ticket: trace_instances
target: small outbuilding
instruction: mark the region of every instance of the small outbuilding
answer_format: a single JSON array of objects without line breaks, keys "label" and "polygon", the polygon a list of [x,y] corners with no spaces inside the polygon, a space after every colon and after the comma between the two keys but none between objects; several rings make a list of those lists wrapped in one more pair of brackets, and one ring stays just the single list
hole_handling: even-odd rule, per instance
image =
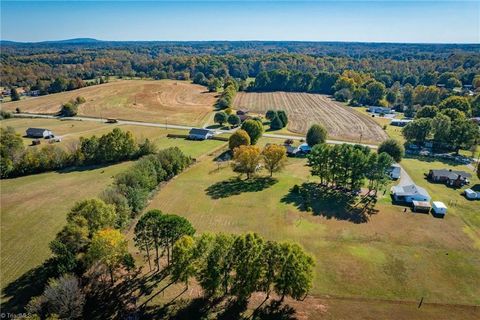
[{"label": "small outbuilding", "polygon": [[193,140],[204,140],[209,139],[214,136],[214,131],[208,129],[198,128],[192,128],[189,133],[188,135],[188,139]]},{"label": "small outbuilding", "polygon": [[413,211],[416,212],[430,212],[431,208],[430,202],[428,201],[420,201],[414,200],[412,201],[413,207]]},{"label": "small outbuilding", "polygon": [[47,138],[45,139],[53,138],[54,136],[53,132],[47,129],[39,128],[28,128],[26,131],[26,136],[32,138]]},{"label": "small outbuilding", "polygon": [[446,205],[442,202],[438,201],[433,201],[432,206],[432,210],[433,214],[441,216],[445,216],[446,212],[447,214],[447,209]]},{"label": "small outbuilding", "polygon": [[471,189],[466,189],[464,192],[466,198],[471,200],[480,199],[480,193],[477,192]]}]

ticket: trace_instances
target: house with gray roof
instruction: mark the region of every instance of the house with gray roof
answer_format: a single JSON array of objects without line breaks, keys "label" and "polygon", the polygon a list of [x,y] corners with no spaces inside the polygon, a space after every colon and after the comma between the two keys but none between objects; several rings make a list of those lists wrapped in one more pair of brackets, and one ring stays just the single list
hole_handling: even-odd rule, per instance
[{"label": "house with gray roof", "polygon": [[188,138],[188,139],[193,140],[205,140],[210,138],[213,137],[214,133],[214,131],[208,129],[198,128],[193,128],[189,131]]},{"label": "house with gray roof", "polygon": [[468,178],[470,178],[471,174],[467,172],[448,169],[444,169],[434,170],[433,169],[429,171],[428,178],[430,181],[435,182],[444,183],[449,186],[456,187],[460,187],[464,185],[469,183]]},{"label": "house with gray roof", "polygon": [[415,201],[430,202],[431,198],[428,192],[423,188],[414,184],[409,185],[400,185],[392,187],[391,192],[393,197],[395,201],[408,203],[412,203]]},{"label": "house with gray roof", "polygon": [[39,128],[28,128],[26,131],[26,136],[32,138],[50,138],[54,137],[54,136],[53,132],[47,129]]}]

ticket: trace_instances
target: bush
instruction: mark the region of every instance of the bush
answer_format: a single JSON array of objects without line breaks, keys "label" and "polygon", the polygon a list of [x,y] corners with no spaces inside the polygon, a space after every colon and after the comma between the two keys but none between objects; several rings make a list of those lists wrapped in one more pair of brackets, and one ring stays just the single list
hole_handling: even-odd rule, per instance
[{"label": "bush", "polygon": [[348,102],[351,98],[352,100],[352,94],[350,90],[345,88],[335,92],[334,96],[335,100],[342,102]]},{"label": "bush", "polygon": [[71,102],[67,102],[66,104],[62,105],[61,111],[61,115],[67,117],[71,117],[76,116],[78,112],[78,105]]},{"label": "bush", "polygon": [[327,133],[326,129],[322,126],[318,124],[313,124],[309,129],[307,133],[306,138],[307,144],[311,147],[318,144],[325,143],[327,137]]},{"label": "bush", "polygon": [[7,119],[11,118],[12,116],[13,115],[9,112],[4,110],[0,110],[0,120]]}]

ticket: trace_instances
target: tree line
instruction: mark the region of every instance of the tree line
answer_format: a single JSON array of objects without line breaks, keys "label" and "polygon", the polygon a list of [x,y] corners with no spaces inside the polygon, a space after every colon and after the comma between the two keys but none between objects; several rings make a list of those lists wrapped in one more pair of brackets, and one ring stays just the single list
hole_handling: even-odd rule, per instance
[{"label": "tree line", "polygon": [[387,171],[393,163],[393,158],[385,152],[379,154],[375,152],[371,152],[367,146],[344,144],[338,145],[316,144],[308,156],[308,164],[311,168],[312,175],[319,176],[321,185],[355,191],[359,190],[366,179],[368,183],[369,194],[373,189],[376,194],[380,187],[384,185],[388,180]]},{"label": "tree line", "polygon": [[229,295],[235,295],[240,301],[245,301],[255,292],[265,292],[268,296],[273,291],[283,298],[288,295],[296,299],[302,299],[311,287],[314,262],[312,257],[304,252],[299,245],[287,242],[279,243],[272,241],[266,241],[258,235],[253,233],[238,235],[219,233],[205,233],[198,237],[194,236],[195,230],[186,219],[173,215],[162,214],[159,210],[151,210],[141,218],[135,228],[135,242],[137,246],[144,254],[151,271],[153,258],[156,270],[160,270],[160,260],[165,253],[167,254],[167,263],[173,282],[182,282],[188,287],[190,279],[195,278],[204,291],[205,295],[210,298]]},{"label": "tree line", "polygon": [[[380,76],[362,71],[346,70],[341,73],[321,71],[316,74],[286,70],[274,70],[260,72],[247,89],[253,91],[278,91],[319,93],[333,95],[337,101],[346,102],[353,106],[370,105],[378,105],[388,107],[394,107],[403,112],[403,108],[407,106],[406,115],[411,117],[419,107],[427,105],[435,105],[449,97],[462,94],[453,92],[453,88],[463,86],[455,73],[449,71],[440,74],[433,72],[425,74],[419,81],[406,79],[402,82],[384,74]],[[480,102],[478,96],[464,99],[471,100],[474,107],[471,113],[476,116],[480,116]],[[475,75],[471,81],[473,88],[480,88],[480,75]]]},{"label": "tree line", "polygon": [[[59,44],[49,44],[24,46],[20,45],[2,45],[0,84],[5,87],[28,87],[39,91],[43,94],[75,89],[92,83],[91,79],[107,79],[111,76],[162,79],[192,80],[215,88],[221,85],[218,80],[230,77],[245,80],[249,77],[258,77],[260,73],[276,70],[300,73],[291,84],[299,90],[311,76],[315,77],[321,72],[340,74],[347,70],[372,74],[373,78],[390,88],[393,83],[430,86],[439,83],[449,87],[472,83],[475,75],[480,73],[480,58],[476,45],[455,46],[442,45],[436,46],[429,45],[359,44],[295,43],[282,42],[276,43],[244,43],[206,43],[202,44],[186,43],[116,43],[63,45]],[[455,76],[444,81],[440,79],[446,72],[452,72]]]},{"label": "tree line", "polygon": [[431,141],[437,150],[453,150],[457,152],[461,149],[467,150],[475,146],[480,140],[480,133],[478,124],[469,118],[473,112],[471,104],[467,98],[453,96],[446,99],[436,106],[425,106],[417,110],[414,120],[406,125],[402,130],[403,135],[408,142],[420,145],[422,145],[427,141]]},{"label": "tree line", "polygon": [[[168,180],[182,171],[191,163],[191,159],[183,154],[177,147],[172,147],[141,158],[131,169],[116,176],[112,185],[105,190],[98,198],[86,199],[75,204],[67,215],[67,223],[49,245],[53,255],[50,260],[52,270],[50,272],[59,278],[50,280],[48,285],[42,295],[31,299],[26,310],[33,315],[39,315],[44,317],[56,315],[62,318],[81,318],[86,295],[75,275],[86,275],[91,270],[107,274],[112,284],[116,281],[116,272],[121,268],[132,270],[135,264],[132,256],[128,251],[127,241],[121,230],[125,228],[138,212],[131,204],[133,191],[144,192],[151,192],[160,182]],[[162,221],[166,220],[166,235],[162,232],[162,241],[169,239],[171,248],[176,239],[185,234],[194,234],[190,232],[178,231],[180,236],[175,236],[174,232],[190,225],[184,218],[171,215],[164,215],[166,219],[162,216]],[[141,198],[141,208],[145,206],[147,198]],[[151,183],[145,183],[149,178]],[[148,218],[151,214],[144,215]],[[146,169],[149,165],[151,170]]]},{"label": "tree line", "polygon": [[112,132],[105,134],[100,137],[93,136],[89,138],[81,137],[79,145],[74,145],[70,151],[54,145],[47,145],[40,148],[25,147],[22,139],[11,126],[6,128],[0,128],[1,132],[0,139],[0,164],[1,178],[8,178],[61,169],[73,166],[94,165],[98,164],[111,163],[126,160],[135,159],[155,151],[155,147],[151,141],[147,139],[138,144],[130,131],[123,131],[118,128],[113,129]]}]

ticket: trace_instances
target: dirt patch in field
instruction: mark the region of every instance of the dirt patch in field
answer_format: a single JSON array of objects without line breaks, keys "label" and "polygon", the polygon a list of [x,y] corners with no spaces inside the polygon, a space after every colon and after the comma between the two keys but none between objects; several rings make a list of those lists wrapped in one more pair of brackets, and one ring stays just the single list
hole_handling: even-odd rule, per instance
[{"label": "dirt patch in field", "polygon": [[86,102],[79,107],[78,115],[130,120],[198,126],[207,121],[210,113],[214,110],[213,106],[216,101],[215,94],[207,92],[205,87],[184,81],[163,80],[159,81],[147,80],[124,80],[93,86],[71,91],[2,104],[2,109],[13,111],[18,107],[22,112],[52,114],[58,113],[62,104],[79,96],[85,97]]},{"label": "dirt patch in field", "polygon": [[288,129],[295,133],[305,134],[310,126],[315,123],[322,124],[327,130],[331,139],[378,144],[387,138],[386,134],[383,130],[375,121],[351,108],[334,101],[324,95],[303,93],[272,92],[264,93],[249,93],[241,92],[236,95],[234,103],[235,108],[249,109],[254,112],[263,113],[270,109],[281,110],[285,110],[289,117]]}]

